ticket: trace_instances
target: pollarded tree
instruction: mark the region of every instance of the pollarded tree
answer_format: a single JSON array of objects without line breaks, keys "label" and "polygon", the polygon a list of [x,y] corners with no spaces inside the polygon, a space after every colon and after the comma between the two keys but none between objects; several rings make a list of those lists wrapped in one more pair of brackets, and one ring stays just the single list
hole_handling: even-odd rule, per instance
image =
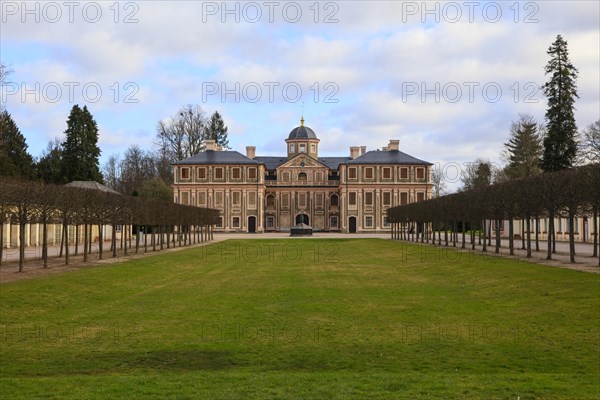
[{"label": "pollarded tree", "polygon": [[62,173],[66,182],[77,181],[93,181],[102,182],[102,177],[99,167],[99,162],[100,150],[98,146],[98,128],[96,123],[86,105],[82,109],[76,104],[72,109],[67,122],[66,138],[63,144],[63,152]]},{"label": "pollarded tree", "polygon": [[228,129],[218,111],[215,111],[212,115],[207,125],[205,132],[205,140],[215,140],[216,144],[221,147],[225,149],[229,149],[228,133]]},{"label": "pollarded tree", "polygon": [[567,43],[559,34],[546,53],[552,57],[545,68],[546,75],[550,74],[550,79],[543,87],[544,93],[548,99],[548,107],[546,113],[546,124],[547,130],[543,141],[544,149],[541,165],[542,170],[548,172],[561,170],[573,166],[577,155],[577,143],[576,139],[577,129],[574,113],[574,101],[578,97],[576,81],[578,72],[569,59]]},{"label": "pollarded tree", "polygon": [[530,176],[541,172],[539,165],[543,151],[542,142],[538,125],[533,116],[524,114],[519,116],[519,120],[512,122],[510,130],[510,140],[505,144],[506,150],[506,157],[508,164],[505,171],[509,179],[521,178]]},{"label": "pollarded tree", "polygon": [[11,176],[27,180],[33,178],[33,159],[27,151],[28,146],[25,139],[8,111],[4,110],[0,115],[0,176]]}]

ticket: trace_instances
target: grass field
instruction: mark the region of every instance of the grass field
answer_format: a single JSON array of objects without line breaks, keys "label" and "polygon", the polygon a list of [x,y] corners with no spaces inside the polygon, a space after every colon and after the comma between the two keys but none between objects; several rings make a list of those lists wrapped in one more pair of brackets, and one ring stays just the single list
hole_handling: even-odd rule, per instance
[{"label": "grass field", "polygon": [[160,399],[570,399],[598,399],[600,395],[600,281],[598,275],[377,239],[299,240],[239,240],[57,275],[0,285],[0,399]]}]

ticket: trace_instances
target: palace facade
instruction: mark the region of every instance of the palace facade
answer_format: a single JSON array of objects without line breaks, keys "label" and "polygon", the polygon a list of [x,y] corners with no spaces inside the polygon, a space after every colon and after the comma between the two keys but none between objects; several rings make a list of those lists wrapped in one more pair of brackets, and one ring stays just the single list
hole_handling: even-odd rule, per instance
[{"label": "palace facade", "polygon": [[215,230],[230,232],[289,232],[293,226],[299,223],[310,225],[315,231],[358,232],[386,232],[391,229],[386,216],[387,208],[430,198],[432,191],[431,164],[399,151],[399,140],[391,140],[387,146],[380,150],[367,151],[365,146],[350,147],[350,157],[319,157],[319,139],[313,130],[305,125],[302,118],[301,125],[293,129],[285,140],[288,155],[279,157],[257,156],[255,146],[247,146],[245,155],[236,151],[222,150],[212,141],[207,141],[205,151],[174,164],[174,201],[180,204],[219,209],[221,214]]}]

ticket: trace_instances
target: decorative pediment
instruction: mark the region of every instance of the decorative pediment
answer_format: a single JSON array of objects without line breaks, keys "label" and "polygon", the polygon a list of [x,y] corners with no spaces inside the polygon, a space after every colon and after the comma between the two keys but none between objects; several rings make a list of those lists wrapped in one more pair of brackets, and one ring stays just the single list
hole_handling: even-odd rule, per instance
[{"label": "decorative pediment", "polygon": [[311,168],[324,168],[329,169],[327,166],[318,161],[306,154],[299,154],[278,167],[278,169],[283,168],[302,168],[306,167]]}]

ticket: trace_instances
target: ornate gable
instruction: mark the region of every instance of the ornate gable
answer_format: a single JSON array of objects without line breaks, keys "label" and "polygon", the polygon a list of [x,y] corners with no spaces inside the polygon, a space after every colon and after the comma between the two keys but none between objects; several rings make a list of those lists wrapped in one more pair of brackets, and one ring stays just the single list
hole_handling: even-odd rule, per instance
[{"label": "ornate gable", "polygon": [[315,159],[306,154],[299,154],[294,157],[283,164],[277,167],[277,169],[288,168],[324,168],[329,170],[329,167]]}]

